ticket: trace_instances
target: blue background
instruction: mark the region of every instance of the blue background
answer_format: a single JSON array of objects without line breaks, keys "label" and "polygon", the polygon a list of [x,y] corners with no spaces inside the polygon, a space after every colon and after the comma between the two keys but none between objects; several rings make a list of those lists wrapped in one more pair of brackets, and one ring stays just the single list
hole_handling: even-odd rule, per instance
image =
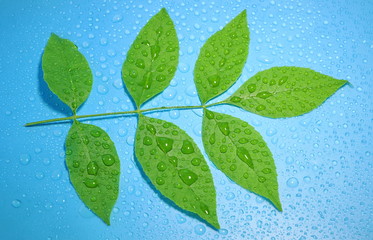
[{"label": "blue background", "polygon": [[[373,2],[364,0],[311,1],[307,0],[281,1],[277,0],[267,1],[158,1],[154,0],[142,1],[52,1],[0,0],[0,239],[203,239],[359,239],[373,239],[372,212],[372,133],[373,109],[372,105],[373,27]],[[144,180],[133,157],[133,145],[136,122],[134,117],[113,118],[87,121],[106,129],[117,146],[122,168],[119,198],[112,214],[112,226],[107,226],[90,212],[79,199],[68,179],[68,173],[64,164],[64,141],[69,127],[69,123],[26,128],[22,126],[27,122],[67,116],[70,112],[48,89],[43,81],[40,61],[43,50],[51,32],[73,41],[88,60],[94,75],[93,92],[77,114],[88,114],[132,110],[133,106],[129,96],[125,94],[120,74],[127,50],[141,28],[162,7],[166,8],[175,23],[180,43],[180,61],[176,76],[166,90],[143,107],[185,105],[200,105],[193,81],[193,68],[200,48],[207,38],[222,27],[242,10],[247,9],[251,36],[249,57],[241,77],[228,92],[214,101],[221,100],[233,92],[246,80],[257,72],[275,66],[294,66],[307,67],[334,77],[350,81],[353,86],[345,86],[312,113],[289,119],[271,119],[258,116],[230,106],[218,106],[213,109],[242,118],[254,126],[264,137],[273,153],[278,171],[279,190],[284,212],[278,212],[266,201],[234,184],[210,163],[217,190],[218,214],[222,229],[217,231],[167,204]],[[175,111],[149,114],[176,123],[193,137],[198,145],[202,147],[200,111],[194,110]]]}]

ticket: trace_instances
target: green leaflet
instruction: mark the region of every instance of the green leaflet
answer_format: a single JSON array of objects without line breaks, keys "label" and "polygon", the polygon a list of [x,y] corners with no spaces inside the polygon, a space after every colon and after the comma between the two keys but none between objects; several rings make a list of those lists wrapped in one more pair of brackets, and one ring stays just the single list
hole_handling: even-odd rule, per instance
[{"label": "green leaflet", "polygon": [[311,111],[319,106],[329,97],[349,81],[343,80],[338,80],[329,76],[319,73],[307,68],[293,67],[275,67],[258,73],[248,80],[229,98],[224,102],[238,106],[248,111],[267,117],[275,118],[292,117],[304,114]]},{"label": "green leaflet", "polygon": [[249,39],[249,32],[246,14],[246,10],[244,10],[221,30],[217,32],[208,39],[201,49],[194,70],[194,79],[201,102],[204,104],[211,99],[226,91],[237,79],[241,74],[243,68],[248,55]]},{"label": "green leaflet", "polygon": [[128,51],[127,56],[122,68],[122,78],[128,90],[135,102],[138,108],[146,101],[164,90],[169,84],[175,74],[178,62],[179,52],[179,45],[174,25],[166,10],[163,8],[160,12],[155,15],[149,21],[142,29]]},{"label": "green leaflet", "polygon": [[93,125],[80,123],[75,120],[68,134],[66,141],[66,162],[70,175],[70,179],[76,191],[84,203],[98,216],[107,224],[110,225],[110,214],[118,196],[119,185],[120,163],[114,144],[105,131],[98,127]]},{"label": "green leaflet", "polygon": [[42,58],[42,67],[44,74],[44,79],[47,83],[51,91],[57,95],[59,99],[69,106],[75,115],[77,109],[88,97],[92,87],[92,74],[88,63],[84,56],[79,52],[77,47],[70,41],[66,39],[63,39],[52,33],[45,48]]},{"label": "green leaflet", "polygon": [[170,199],[183,209],[196,213],[216,228],[220,228],[217,217],[216,208],[216,194],[212,176],[208,166],[198,147],[187,133],[172,123],[157,119],[146,117],[143,115],[139,115],[139,121],[136,136],[135,150],[137,158],[141,164],[144,171],[151,181],[154,186],[165,196]]},{"label": "green leaflet", "polygon": [[231,179],[242,187],[260,195],[268,199],[282,212],[281,202],[279,198],[277,176],[275,164],[270,150],[261,136],[255,129],[246,122],[232,116],[210,111],[205,108],[203,117],[202,136],[204,145],[206,152],[213,163]]}]

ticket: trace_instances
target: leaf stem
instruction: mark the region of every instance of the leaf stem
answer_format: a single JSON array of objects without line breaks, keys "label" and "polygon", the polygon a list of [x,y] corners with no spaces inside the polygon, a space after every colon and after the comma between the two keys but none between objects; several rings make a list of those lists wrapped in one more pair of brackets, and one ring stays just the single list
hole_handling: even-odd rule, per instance
[{"label": "leaf stem", "polygon": [[159,107],[144,109],[128,111],[117,112],[105,113],[96,114],[80,115],[76,115],[68,117],[58,118],[51,119],[33,122],[28,123],[24,125],[26,127],[45,124],[50,123],[73,120],[84,118],[99,117],[105,116],[126,115],[130,115],[149,112],[159,111],[180,110],[184,110],[195,109],[211,107],[216,105],[225,104],[224,100],[219,102],[206,105],[184,106]]}]

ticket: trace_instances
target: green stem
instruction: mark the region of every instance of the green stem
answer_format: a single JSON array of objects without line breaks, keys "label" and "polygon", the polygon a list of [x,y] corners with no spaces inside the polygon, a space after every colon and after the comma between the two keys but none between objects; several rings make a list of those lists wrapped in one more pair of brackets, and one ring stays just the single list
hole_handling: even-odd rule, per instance
[{"label": "green stem", "polygon": [[106,113],[95,114],[83,115],[76,115],[68,117],[58,118],[39,121],[28,123],[24,125],[25,127],[44,124],[70,120],[74,120],[83,118],[96,117],[108,116],[121,115],[126,115],[143,113],[148,112],[159,111],[176,110],[174,109],[181,110],[196,109],[201,108],[205,108],[221,104],[224,104],[224,100],[220,102],[214,103],[206,105],[186,106],[178,106],[164,107],[160,107],[145,109],[141,110],[141,109],[137,110],[127,111],[118,112]]}]

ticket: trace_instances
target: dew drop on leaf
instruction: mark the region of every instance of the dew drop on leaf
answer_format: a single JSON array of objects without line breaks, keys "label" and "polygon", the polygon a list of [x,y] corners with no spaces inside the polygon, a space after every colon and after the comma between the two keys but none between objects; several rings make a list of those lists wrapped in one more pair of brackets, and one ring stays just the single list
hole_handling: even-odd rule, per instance
[{"label": "dew drop on leaf", "polygon": [[266,99],[271,96],[272,96],[272,93],[271,93],[267,91],[264,91],[260,92],[255,96],[263,99]]},{"label": "dew drop on leaf", "polygon": [[209,79],[207,79],[209,83],[209,84],[211,87],[215,87],[219,86],[220,82],[220,77],[217,75],[213,75],[209,77],[207,78]]},{"label": "dew drop on leaf", "polygon": [[193,166],[199,166],[201,162],[201,159],[197,158],[193,158],[191,162]]},{"label": "dew drop on leaf", "polygon": [[158,185],[161,185],[165,184],[165,180],[161,177],[157,177],[156,182]]},{"label": "dew drop on leaf", "polygon": [[165,137],[157,137],[156,139],[158,147],[165,153],[167,153],[172,150],[173,144],[173,140],[169,138]]},{"label": "dew drop on leaf", "polygon": [[162,161],[157,164],[157,169],[162,172],[166,170],[167,168],[166,164],[164,164],[166,163]]},{"label": "dew drop on leaf", "polygon": [[178,161],[177,157],[173,156],[169,158],[169,162],[175,167],[179,166],[178,165]]},{"label": "dew drop on leaf", "polygon": [[149,132],[154,135],[156,134],[156,130],[154,126],[150,124],[149,123],[146,127]]},{"label": "dew drop on leaf", "polygon": [[256,88],[256,85],[254,84],[250,84],[247,86],[247,90],[251,93],[255,92]]},{"label": "dew drop on leaf", "polygon": [[207,205],[203,203],[202,204],[201,202],[200,207],[203,213],[205,213],[207,215],[211,214],[210,213],[210,211]]},{"label": "dew drop on leaf", "polygon": [[102,156],[102,160],[105,165],[107,166],[111,166],[115,163],[115,159],[114,156],[113,156],[110,154],[106,154]]},{"label": "dew drop on leaf", "polygon": [[226,136],[228,136],[230,133],[229,126],[227,122],[218,122],[218,124],[217,124],[221,132]]},{"label": "dew drop on leaf", "polygon": [[145,136],[143,140],[143,144],[147,146],[153,145],[152,144],[153,141],[151,140],[153,139],[147,136]]},{"label": "dew drop on leaf", "polygon": [[93,175],[96,176],[99,169],[98,164],[94,161],[90,161],[87,166],[87,171],[89,175]]},{"label": "dew drop on leaf", "polygon": [[101,132],[96,130],[93,130],[90,132],[91,136],[96,137],[96,138],[101,136]]},{"label": "dew drop on leaf", "polygon": [[190,186],[198,180],[198,176],[193,172],[187,169],[180,169],[178,172],[178,174],[180,178],[186,185]]},{"label": "dew drop on leaf", "polygon": [[266,109],[267,108],[263,105],[258,105],[256,108],[257,111],[262,111]]},{"label": "dew drop on leaf", "polygon": [[215,143],[216,142],[215,133],[211,134],[211,135],[209,139],[209,142],[211,145]]},{"label": "dew drop on leaf", "polygon": [[183,143],[181,150],[181,152],[185,154],[189,154],[194,153],[194,148],[192,144],[189,140],[184,140]]},{"label": "dew drop on leaf", "polygon": [[238,147],[236,151],[237,156],[251,168],[253,169],[254,168],[253,164],[252,159],[249,153],[246,149],[242,147]]},{"label": "dew drop on leaf", "polygon": [[85,186],[89,188],[94,188],[98,187],[98,184],[96,180],[92,179],[86,178],[84,181]]},{"label": "dew drop on leaf", "polygon": [[264,183],[266,180],[266,178],[262,176],[260,176],[259,175],[258,180],[260,183]]}]

